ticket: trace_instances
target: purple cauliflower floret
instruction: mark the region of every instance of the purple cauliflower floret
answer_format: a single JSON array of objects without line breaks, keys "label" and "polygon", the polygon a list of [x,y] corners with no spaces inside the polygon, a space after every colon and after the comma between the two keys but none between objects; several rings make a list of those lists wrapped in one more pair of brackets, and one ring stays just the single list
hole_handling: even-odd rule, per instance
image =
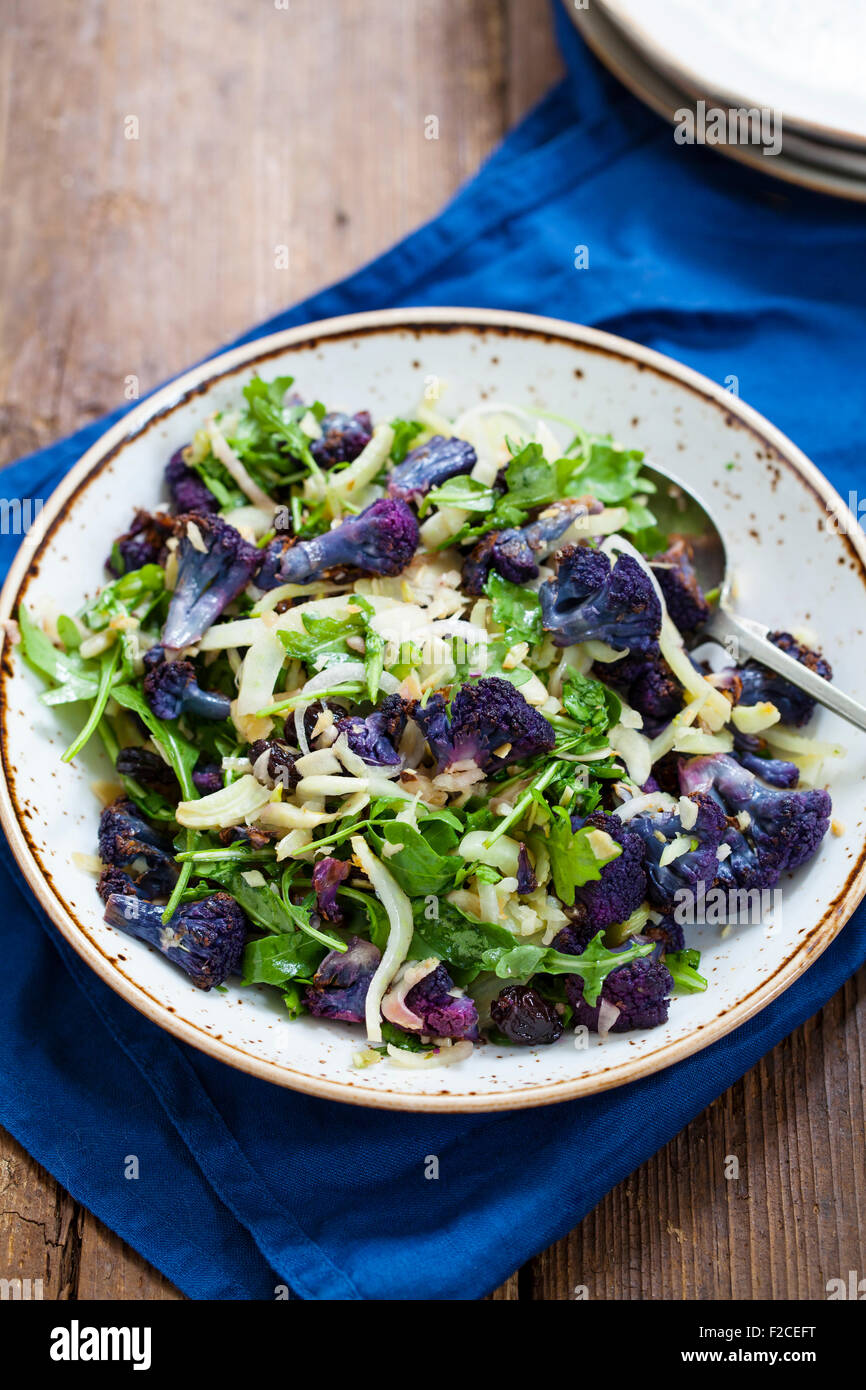
[{"label": "purple cauliflower floret", "polygon": [[492,773],[509,764],[550,751],[555,743],[555,733],[550,723],[528,703],[517,688],[501,677],[488,677],[461,685],[452,702],[449,719],[444,698],[439,694],[431,695],[425,706],[416,700],[410,708],[411,716],[426,736],[440,773],[459,761],[472,760],[486,773]]},{"label": "purple cauliflower floret", "polygon": [[[688,829],[684,829],[678,809],[670,810],[646,811],[632,817],[628,822],[629,828],[643,840],[645,851],[644,864],[647,876],[647,896],[654,907],[665,913],[672,913],[684,893],[695,894],[700,893],[700,884],[707,892],[716,883],[719,867],[717,853],[726,829],[725,818],[718,805],[708,796],[696,791],[690,798],[698,804],[697,819]],[[668,845],[678,836],[685,836],[691,847],[662,867],[660,861]]]},{"label": "purple cauliflower floret", "polygon": [[597,936],[600,929],[596,927],[588,920],[586,909],[581,905],[575,920],[559,930],[552,943],[552,949],[560,953],[578,955],[582,953],[590,942]]},{"label": "purple cauliflower floret", "polygon": [[166,925],[162,921],[162,908],[124,893],[111,893],[107,899],[104,921],[127,935],[146,942],[183,970],[197,987],[205,991],[222,984],[228,976],[238,970],[248,927],[246,916],[234,898],[222,891],[201,899],[180,905]]},{"label": "purple cauliflower floret", "polygon": [[170,801],[177,801],[180,791],[175,773],[158,754],[140,746],[130,746],[119,751],[115,763],[118,773],[133,780],[144,788],[158,793]]},{"label": "purple cauliflower floret", "polygon": [[404,1003],[407,1009],[422,1020],[421,1032],[432,1037],[459,1039],[469,1038],[474,1039],[478,1037],[478,1011],[473,999],[467,995],[453,993],[455,986],[445,966],[440,962],[436,967],[407,992]]},{"label": "purple cauliflower floret", "polygon": [[179,718],[182,713],[188,713],[209,720],[225,720],[231,715],[231,703],[229,697],[220,692],[204,690],[199,686],[193,664],[188,661],[171,662],[151,658],[151,652],[162,652],[161,648],[154,648],[145,657],[146,674],[143,683],[144,695],[151,710],[157,718],[170,721]]},{"label": "purple cauliflower floret", "polygon": [[247,753],[256,777],[261,782],[283,787],[286,792],[293,791],[300,781],[300,774],[297,770],[296,763],[300,755],[299,751],[292,751],[284,741],[275,739],[271,740],[259,739],[251,744]]},{"label": "purple cauliflower floret", "polygon": [[218,764],[205,762],[193,770],[192,779],[195,786],[202,795],[207,795],[222,789],[224,780],[222,768]]},{"label": "purple cauliflower floret", "polygon": [[371,766],[393,766],[401,763],[397,748],[405,728],[407,716],[407,705],[398,694],[387,696],[380,707],[365,717],[354,715],[338,719],[335,726],[337,732],[345,734],[351,751]]},{"label": "purple cauliflower floret", "polygon": [[168,899],[177,881],[177,872],[174,863],[167,860],[139,873],[133,873],[115,866],[110,866],[102,871],[97,886],[97,892],[104,903],[112,893],[127,894],[149,902],[159,899]]},{"label": "purple cauliflower floret", "polygon": [[[744,666],[736,669],[743,685],[737,702],[748,707],[767,700],[778,708],[783,723],[796,726],[804,725],[814,712],[815,701],[787,680],[764,667],[759,662],[750,660]],[[797,642],[790,633],[778,631],[768,634],[768,639],[782,651],[794,658],[809,670],[829,681],[832,677],[832,667],[820,654]]]},{"label": "purple cauliflower floret", "polygon": [[592,1032],[599,1032],[599,1017],[602,1001],[618,1009],[618,1017],[609,1027],[609,1032],[624,1032],[629,1030],[654,1027],[667,1022],[670,998],[674,986],[673,978],[663,962],[643,956],[611,971],[605,979],[599,999],[595,1006],[589,1006],[584,998],[582,978],[578,976],[566,976],[566,992],[574,1011],[574,1024],[586,1026]]},{"label": "purple cauliflower floret", "polygon": [[343,922],[343,913],[337,899],[337,891],[339,886],[351,873],[351,863],[328,856],[317,862],[312,870],[312,884],[316,897],[316,909],[321,917],[337,926]]},{"label": "purple cauliflower floret", "polygon": [[562,1034],[562,1019],[552,1003],[547,1000],[535,989],[527,985],[506,985],[490,1006],[490,1014],[497,1031],[512,1043],[518,1045],[545,1045],[555,1043]]},{"label": "purple cauliflower floret", "polygon": [[370,574],[393,576],[400,573],[412,560],[419,542],[419,530],[415,514],[405,502],[391,498],[381,498],[355,516],[350,517],[331,529],[309,540],[292,542],[276,537],[266,549],[264,562],[257,580],[259,588],[268,589],[289,582],[304,585],[335,576]]},{"label": "purple cauliflower floret", "polygon": [[[198,513],[178,517],[177,532],[180,537],[177,578],[162,635],[162,642],[168,648],[177,650],[194,644],[253,578],[261,563],[262,552],[244,539],[237,530],[219,517]],[[190,525],[195,525],[205,547],[204,552],[191,542],[189,531]]]},{"label": "purple cauliflower floret", "polygon": [[791,788],[796,786],[799,781],[800,771],[797,765],[788,761],[765,756],[738,746],[739,738],[735,735],[735,756],[742,766],[771,785],[778,788]]},{"label": "purple cauliflower floret", "polygon": [[533,893],[538,886],[535,871],[530,860],[526,844],[520,843],[518,855],[517,882],[517,891],[520,896]]},{"label": "purple cauliflower floret", "polygon": [[[105,567],[116,576],[132,572],[150,563],[160,563],[166,544],[173,531],[174,522],[166,513],[152,514],[142,509],[137,509],[130,529],[118,538]],[[118,554],[121,562],[120,568],[116,563]]]},{"label": "purple cauliflower floret", "polygon": [[683,689],[659,651],[652,648],[645,653],[630,653],[616,662],[597,665],[593,668],[593,675],[622,691],[629,705],[644,717],[646,727],[652,730],[668,723],[683,705]]},{"label": "purple cauliflower floret", "polygon": [[680,764],[680,783],[686,793],[693,796],[700,794],[713,798],[722,812],[733,819],[745,813],[748,823],[729,826],[723,839],[733,851],[722,863],[721,881],[744,888],[774,888],[783,872],[792,871],[811,859],[817,851],[828,829],[832,807],[828,793],[822,789],[788,790],[768,786],[729,755],[721,754],[690,759]]},{"label": "purple cauliflower floret", "polygon": [[690,638],[708,621],[711,610],[699,584],[693,565],[694,553],[691,543],[684,536],[673,536],[666,551],[656,555],[651,562],[652,569],[662,591],[669,616],[682,635]]},{"label": "purple cauliflower floret", "polygon": [[618,650],[644,652],[655,649],[661,626],[661,606],[651,581],[641,565],[629,555],[620,555],[613,566],[604,552],[582,544],[568,547],[560,554],[556,577],[543,583],[539,591],[544,629],[551,633],[555,645],[562,647],[590,640],[599,640]]},{"label": "purple cauliflower floret", "polygon": [[350,1022],[363,1022],[365,1017],[365,1001],[370,982],[381,960],[381,953],[375,945],[354,935],[348,942],[346,952],[332,951],[325,956],[305,992],[305,999],[311,1013],[315,1016]]},{"label": "purple cauliflower floret", "polygon": [[367,411],[362,411],[350,416],[342,412],[332,412],[324,416],[321,422],[322,436],[310,444],[310,452],[320,468],[329,469],[339,463],[351,463],[363,450],[372,438],[373,428],[371,417]]},{"label": "purple cauliflower floret", "polygon": [[403,462],[393,469],[388,482],[387,491],[389,496],[408,502],[420,500],[433,488],[456,476],[468,474],[475,465],[477,458],[474,448],[466,441],[456,438],[447,439],[437,434],[424,444],[417,447],[409,452]]},{"label": "purple cauliflower floret", "polygon": [[100,818],[98,836],[98,854],[104,863],[124,867],[139,858],[145,861],[150,868],[173,859],[171,842],[167,837],[151,827],[143,818],[134,803],[121,796],[104,808]]},{"label": "purple cauliflower floret", "polygon": [[134,887],[139,896],[148,899],[169,896],[176,881],[177,872],[170,840],[164,835],[153,829],[141,815],[134,803],[121,797],[105,808],[100,817],[98,836],[98,851],[100,859],[109,867],[128,870],[137,862],[145,867],[130,871],[124,876]]},{"label": "purple cauliflower floret", "polygon": [[172,502],[177,513],[189,513],[204,514],[213,513],[219,510],[219,502],[198,474],[185,463],[183,449],[179,449],[172,456],[165,468],[165,478],[172,498]]},{"label": "purple cauliflower floret", "polygon": [[539,561],[551,554],[562,536],[578,518],[601,511],[603,505],[591,498],[572,498],[561,500],[546,508],[536,520],[523,527],[487,532],[465,559],[462,572],[463,588],[471,595],[482,595],[491,568],[511,583],[524,584],[539,575]]},{"label": "purple cauliflower floret", "polygon": [[647,923],[643,929],[641,935],[650,940],[660,943],[663,953],[680,951],[685,949],[685,934],[683,925],[675,921],[672,916],[666,916],[657,924]]},{"label": "purple cauliflower floret", "polygon": [[664,660],[660,658],[656,661],[651,661],[632,684],[629,693],[629,704],[645,717],[645,727],[658,727],[668,724],[683,704],[683,689]]},{"label": "purple cauliflower floret", "polygon": [[148,899],[148,894],[142,888],[139,882],[135,880],[121,868],[114,866],[109,866],[103,870],[97,884],[97,893],[104,904],[112,894],[126,895],[137,898]]},{"label": "purple cauliflower floret", "polygon": [[581,949],[598,933],[617,923],[625,921],[643,902],[647,892],[647,879],[644,867],[645,852],[642,838],[617,816],[598,810],[582,821],[578,816],[573,819],[573,828],[586,827],[606,832],[621,848],[621,854],[601,867],[601,879],[586,883],[576,889],[575,904],[582,904],[587,912],[579,934],[589,933]]}]

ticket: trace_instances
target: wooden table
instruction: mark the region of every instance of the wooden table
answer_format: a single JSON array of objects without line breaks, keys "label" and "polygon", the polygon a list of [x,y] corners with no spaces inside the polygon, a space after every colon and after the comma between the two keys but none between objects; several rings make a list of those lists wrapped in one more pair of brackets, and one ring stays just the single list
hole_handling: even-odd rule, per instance
[{"label": "wooden table", "polygon": [[[4,249],[0,303],[0,458],[4,462],[55,439],[120,402],[127,377],[137,377],[143,392],[260,319],[356,267],[433,214],[561,72],[546,0],[129,0],[5,0],[0,49],[0,244]],[[614,1192],[570,1236],[520,1270],[493,1296],[503,1299],[569,1299],[578,1283],[599,1299],[822,1298],[828,1278],[866,1269],[863,1082],[866,1069],[866,972]],[[0,1135],[0,1276],[43,1276],[46,1298],[180,1298],[168,1282],[75,1202],[8,1137]],[[439,140],[424,139],[425,117],[439,118]],[[740,1159],[739,1180],[724,1178],[727,1155]],[[289,246],[289,269],[274,268],[277,245]]]}]

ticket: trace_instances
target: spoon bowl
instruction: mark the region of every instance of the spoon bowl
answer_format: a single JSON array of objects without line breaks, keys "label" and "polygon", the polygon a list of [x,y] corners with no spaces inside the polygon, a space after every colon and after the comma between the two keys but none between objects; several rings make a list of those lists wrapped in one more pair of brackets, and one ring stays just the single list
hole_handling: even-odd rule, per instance
[{"label": "spoon bowl", "polygon": [[687,535],[694,549],[694,568],[704,593],[718,593],[718,602],[703,633],[723,645],[737,664],[747,658],[755,659],[800,689],[811,698],[861,729],[866,731],[866,707],[778,648],[769,638],[768,626],[734,612],[732,605],[733,584],[724,537],[707,504],[679,477],[647,465],[641,472],[657,487],[651,501],[660,527],[666,534]]},{"label": "spoon bowl", "polygon": [[681,534],[689,537],[694,551],[694,567],[703,592],[721,591],[726,581],[728,568],[728,557],[723,535],[705,502],[681,479],[670,473],[663,473],[656,468],[645,464],[641,470],[641,477],[650,479],[657,490],[651,497],[652,508],[658,519],[659,528],[666,534]]}]

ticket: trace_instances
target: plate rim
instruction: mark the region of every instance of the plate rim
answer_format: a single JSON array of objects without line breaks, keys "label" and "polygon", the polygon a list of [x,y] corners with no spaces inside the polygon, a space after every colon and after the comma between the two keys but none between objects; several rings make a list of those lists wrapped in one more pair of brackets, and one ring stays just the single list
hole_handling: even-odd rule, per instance
[{"label": "plate rim", "polygon": [[[90,938],[53,886],[29,842],[7,776],[7,737],[4,700],[0,736],[0,821],[15,858],[37,903],[80,957],[113,991],[160,1028],[208,1055],[257,1078],[326,1099],[375,1108],[412,1112],[489,1112],[530,1108],[598,1093],[631,1082],[680,1062],[740,1026],[784,991],[831,944],[866,892],[866,840],[838,895],[828,903],[807,937],[800,941],[766,981],[712,1021],[680,1039],[608,1070],[497,1094],[418,1094],[369,1088],[298,1072],[283,1063],[265,1060],[217,1038],[153,998],[142,985],[130,979]],[[734,417],[800,479],[823,505],[846,519],[845,540],[856,558],[866,585],[866,536],[836,490],[799,448],[758,412],[708,378],[662,353],[612,334],[564,320],[504,310],[438,306],[375,310],[300,324],[217,354],[163,385],[101,435],[63,479],[42,507],[46,527],[35,550],[20,546],[0,592],[0,621],[10,618],[27,583],[31,566],[49,545],[71,499],[130,441],[195,395],[204,394],[218,379],[293,347],[314,345],[317,341],[387,331],[448,331],[474,329],[554,340],[628,361],[688,389]],[[5,662],[0,677],[0,695],[4,695],[8,669]]]},{"label": "plate rim", "polygon": [[[672,124],[678,106],[671,105],[672,98],[681,97],[679,105],[693,106],[696,99],[685,87],[679,88],[663,70],[653,67],[649,59],[607,12],[599,9],[573,10],[566,5],[567,12],[578,31],[595,56],[622,85],[668,124]],[[783,152],[769,159],[747,146],[721,143],[710,147],[713,152],[734,160],[773,179],[853,203],[866,203],[866,180],[845,172],[807,163]],[[663,83],[670,91],[662,95],[609,48],[611,39],[626,48],[630,59],[639,62],[655,80]]]}]

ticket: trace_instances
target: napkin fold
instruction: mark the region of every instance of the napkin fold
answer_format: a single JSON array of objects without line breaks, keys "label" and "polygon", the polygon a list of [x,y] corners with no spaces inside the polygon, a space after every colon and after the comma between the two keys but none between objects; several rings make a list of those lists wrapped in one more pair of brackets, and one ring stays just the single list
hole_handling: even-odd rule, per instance
[{"label": "napkin fold", "polygon": [[[858,912],[823,956],[785,994],[728,1037],[674,1067],[612,1092],[531,1112],[486,1116],[415,1115],[366,1110],[292,1093],[241,1074],[176,1041],[143,1018],[90,972],[37,908],[5,843],[0,850],[4,987],[0,1001],[0,1122],[72,1194],[193,1299],[240,1299],[465,1299],[479,1297],[577,1223],[603,1196],[824,1003],[866,959],[866,914]],[[670,129],[627,94],[594,60],[557,6],[557,27],[569,75],[521,124],[439,217],[357,273],[250,331],[239,342],[307,321],[375,307],[438,304],[504,307],[570,318],[644,342],[722,381],[734,375],[742,395],[796,440],[844,494],[857,489],[866,412],[855,365],[866,360],[865,210],[776,183],[702,148],[675,146]],[[3,494],[44,498],[122,410],[3,470]],[[15,541],[0,536],[0,570],[11,562]],[[574,269],[576,246],[588,247],[589,269]],[[425,1177],[431,1154],[439,1159],[437,1180]]]}]

